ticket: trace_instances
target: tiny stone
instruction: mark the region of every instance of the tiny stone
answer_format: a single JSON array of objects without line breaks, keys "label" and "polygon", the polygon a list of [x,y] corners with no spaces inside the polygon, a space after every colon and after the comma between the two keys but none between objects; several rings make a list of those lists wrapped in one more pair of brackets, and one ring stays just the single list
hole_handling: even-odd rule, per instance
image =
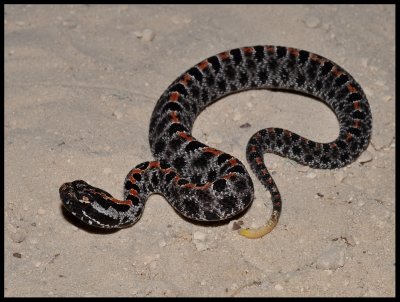
[{"label": "tiny stone", "polygon": [[357,204],[360,208],[361,207],[365,205],[365,201],[361,200],[359,200]]},{"label": "tiny stone", "polygon": [[205,241],[206,237],[206,234],[199,231],[197,231],[193,233],[193,240],[198,241]]},{"label": "tiny stone", "polygon": [[136,37],[138,38],[142,38],[143,34],[141,31],[135,31],[133,32]]},{"label": "tiny stone", "polygon": [[26,236],[26,232],[24,230],[20,229],[15,232],[16,233],[11,233],[11,238],[14,242],[19,243],[23,242],[25,240]]},{"label": "tiny stone", "polygon": [[387,95],[383,97],[384,101],[386,101],[387,102],[392,100],[394,98],[390,95]]},{"label": "tiny stone", "polygon": [[115,111],[111,114],[117,118],[117,119],[121,119],[123,115],[122,112],[121,112],[117,110]]},{"label": "tiny stone", "polygon": [[39,267],[41,266],[41,262],[37,262],[33,265],[38,268]]},{"label": "tiny stone", "polygon": [[317,269],[330,270],[334,270],[340,267],[344,267],[345,257],[345,251],[343,247],[338,247],[334,246],[323,253],[319,256],[316,262],[316,265]]},{"label": "tiny stone", "polygon": [[373,157],[371,153],[367,150],[363,152],[357,160],[357,162],[362,163],[363,163],[367,162],[372,161]]},{"label": "tiny stone", "polygon": [[47,211],[41,208],[40,207],[37,211],[38,214],[40,215],[44,215],[46,212]]},{"label": "tiny stone", "polygon": [[279,284],[277,284],[274,286],[275,290],[281,291],[282,289],[283,291],[283,286]]},{"label": "tiny stone", "polygon": [[242,128],[247,128],[251,127],[251,124],[250,124],[246,122],[246,123],[243,124],[238,127]]},{"label": "tiny stone", "polygon": [[13,257],[18,258],[22,258],[22,257],[21,253],[15,252],[14,254],[13,252]]},{"label": "tiny stone", "polygon": [[203,242],[194,242],[197,250],[199,251],[203,251],[207,250],[207,245]]},{"label": "tiny stone", "polygon": [[145,29],[144,31],[143,29],[142,36],[142,40],[145,41],[149,42],[153,40],[155,37],[155,32],[150,29]]},{"label": "tiny stone", "polygon": [[335,178],[337,183],[341,183],[344,179],[346,177],[345,173],[341,170],[337,171],[334,175]]},{"label": "tiny stone", "polygon": [[158,243],[160,247],[165,247],[166,245],[166,244],[165,240],[160,240],[162,241],[158,241],[160,242]]},{"label": "tiny stone", "polygon": [[317,176],[314,172],[311,172],[307,173],[306,177],[309,178],[313,179],[314,178]]},{"label": "tiny stone", "polygon": [[243,221],[231,221],[229,224],[230,229],[233,230],[237,230],[241,229],[242,224],[243,226]]},{"label": "tiny stone", "polygon": [[310,28],[315,28],[320,24],[320,20],[316,17],[311,17],[309,18],[305,21],[305,24]]},{"label": "tiny stone", "polygon": [[356,244],[356,242],[353,236],[351,235],[347,236],[346,237],[346,242],[348,245],[355,246]]}]

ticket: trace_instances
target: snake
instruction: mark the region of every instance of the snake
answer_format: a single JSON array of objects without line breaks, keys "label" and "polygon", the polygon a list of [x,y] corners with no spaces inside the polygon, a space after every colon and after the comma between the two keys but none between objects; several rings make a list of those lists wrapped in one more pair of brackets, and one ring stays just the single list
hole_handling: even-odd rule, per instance
[{"label": "snake", "polygon": [[347,71],[329,59],[305,50],[290,47],[264,45],[237,48],[222,52],[203,60],[180,75],[162,94],[154,107],[149,126],[149,143],[154,160],[143,162],[132,169],[124,180],[124,199],[120,200],[103,190],[92,186],[82,180],[64,183],[59,189],[62,205],[72,214],[85,223],[94,227],[110,229],[130,227],[140,219],[149,195],[154,193],[163,195],[176,212],[190,220],[201,222],[230,221],[249,208],[254,198],[254,188],[252,180],[243,163],[233,156],[197,140],[191,133],[195,119],[207,106],[228,95],[246,90],[257,89],[292,91],[305,95],[309,95],[327,105],[334,113],[339,123],[339,133],[336,139],[328,143],[316,142],[285,129],[277,128],[267,128],[256,132],[250,139],[246,148],[246,157],[252,171],[270,194],[273,208],[261,227],[239,229],[239,234],[249,238],[260,238],[272,231],[277,224],[282,211],[282,199],[277,186],[266,166],[264,159],[264,153],[273,153],[315,169],[337,169],[354,162],[369,144],[372,131],[372,117],[370,107],[363,89]]}]

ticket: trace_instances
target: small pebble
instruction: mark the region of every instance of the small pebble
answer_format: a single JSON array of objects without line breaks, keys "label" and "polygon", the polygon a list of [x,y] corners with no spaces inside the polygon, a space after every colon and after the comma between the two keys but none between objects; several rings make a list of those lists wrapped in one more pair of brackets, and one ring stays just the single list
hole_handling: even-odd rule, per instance
[{"label": "small pebble", "polygon": [[357,243],[353,236],[351,235],[347,236],[341,238],[345,241],[346,244],[351,246],[355,246]]},{"label": "small pebble", "polygon": [[155,32],[150,29],[144,29],[142,33],[142,37],[141,37],[143,41],[147,41],[148,42],[152,41],[155,37]]},{"label": "small pebble", "polygon": [[26,238],[26,232],[22,229],[20,229],[15,232],[16,233],[11,233],[11,238],[14,242],[19,243],[23,242]]},{"label": "small pebble", "polygon": [[228,225],[229,229],[233,230],[237,230],[241,229],[242,224],[243,226],[243,221],[230,221],[230,223]]},{"label": "small pebble", "polygon": [[238,127],[242,128],[247,128],[251,127],[251,124],[250,124],[246,122],[246,123],[243,124]]},{"label": "small pebble", "polygon": [[117,110],[115,111],[111,114],[117,118],[117,119],[121,119],[123,117],[123,113]]},{"label": "small pebble", "polygon": [[197,231],[193,233],[193,240],[196,241],[205,241],[206,237],[206,234],[199,231]]},{"label": "small pebble", "polygon": [[274,286],[275,290],[281,291],[282,289],[283,291],[283,286],[281,284],[277,284]]},{"label": "small pebble", "polygon": [[197,231],[193,233],[192,237],[192,241],[196,247],[197,250],[199,251],[203,251],[207,250],[208,247],[205,241],[206,239],[206,234],[199,231]]},{"label": "small pebble", "polygon": [[390,95],[387,95],[383,97],[384,101],[388,102],[392,100],[394,98]]},{"label": "small pebble", "polygon": [[46,212],[47,211],[41,208],[40,207],[37,211],[37,214],[42,215],[44,215]]},{"label": "small pebble", "polygon": [[165,247],[166,245],[166,244],[165,240],[160,240],[158,244],[160,247]]},{"label": "small pebble", "polygon": [[371,152],[370,152],[367,150],[363,152],[357,160],[357,162],[361,163],[365,163],[373,160],[373,156],[372,156]]},{"label": "small pebble", "polygon": [[336,183],[341,183],[344,179],[346,176],[344,172],[345,171],[340,170],[336,172],[335,172],[334,176],[336,181]]},{"label": "small pebble", "polygon": [[197,242],[195,241],[194,243],[196,247],[197,251],[203,251],[207,250],[208,247],[207,246],[204,242]]},{"label": "small pebble", "polygon": [[14,254],[13,252],[13,257],[18,258],[22,258],[22,257],[21,253],[15,252]]},{"label": "small pebble", "polygon": [[317,176],[314,172],[310,172],[308,173],[307,173],[306,177],[312,179],[316,177]]},{"label": "small pebble", "polygon": [[343,267],[345,262],[345,251],[344,247],[340,247],[334,246],[329,249],[323,253],[319,256],[316,262],[316,265],[317,269],[330,270],[334,270],[340,267]]},{"label": "small pebble", "polygon": [[315,28],[320,25],[320,19],[316,18],[318,17],[309,17],[305,22],[306,25],[310,28]]}]

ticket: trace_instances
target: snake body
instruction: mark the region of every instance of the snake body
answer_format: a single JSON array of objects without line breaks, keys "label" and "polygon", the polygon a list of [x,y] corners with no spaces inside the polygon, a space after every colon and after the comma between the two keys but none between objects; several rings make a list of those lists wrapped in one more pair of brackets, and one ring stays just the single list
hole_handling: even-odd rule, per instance
[{"label": "snake body", "polygon": [[244,90],[264,88],[292,90],[315,96],[329,106],[337,116],[340,128],[337,139],[329,143],[315,142],[284,129],[272,128],[260,130],[250,138],[246,152],[247,159],[253,172],[271,194],[272,204],[272,213],[265,225],[258,229],[242,229],[239,233],[250,238],[260,237],[271,231],[278,222],[282,204],[280,193],[263,160],[263,154],[268,152],[277,154],[313,168],[330,169],[342,167],[354,161],[367,147],[371,136],[372,120],[369,104],[361,87],[347,71],[328,59],[304,50],[278,46],[254,46],[233,49],[205,59],[182,74],[168,87],[158,100],[150,120],[149,142],[155,160],[139,164],[128,173],[124,185],[124,200],[116,199],[106,192],[79,180],[63,184],[60,188],[60,196],[65,208],[85,223],[102,228],[122,228],[132,225],[140,218],[149,194],[158,193],[163,195],[177,212],[190,219],[201,221],[216,221],[230,219],[250,206],[254,196],[253,183],[242,162],[233,156],[202,143],[192,136],[191,131],[196,118],[204,108],[226,95]]}]

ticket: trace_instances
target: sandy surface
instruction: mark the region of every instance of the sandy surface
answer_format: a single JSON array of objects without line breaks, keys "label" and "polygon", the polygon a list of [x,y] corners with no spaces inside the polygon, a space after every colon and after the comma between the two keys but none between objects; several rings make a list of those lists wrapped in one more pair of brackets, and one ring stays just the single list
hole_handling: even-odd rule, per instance
[{"label": "sandy surface", "polygon": [[[5,6],[5,296],[395,296],[395,196],[394,163],[395,153],[394,6],[164,6],[160,5],[122,6]],[[285,45],[309,50],[327,57],[343,66],[360,82],[370,101],[374,124],[372,143],[360,160],[338,171],[313,170],[274,155],[265,156],[283,197],[283,212],[279,225],[271,234],[259,240],[245,239],[232,230],[232,223],[215,226],[198,225],[182,219],[160,195],[153,195],[149,199],[142,219],[133,227],[115,232],[97,232],[85,227],[63,212],[57,189],[63,182],[81,178],[121,198],[123,181],[128,171],[138,163],[152,159],[148,142],[148,124],[155,103],[166,87],[183,71],[205,58],[227,49],[258,44]],[[301,95],[263,90],[245,92],[227,97],[204,111],[195,123],[194,136],[202,141],[236,156],[245,163],[245,146],[251,135],[261,128],[276,126],[286,128],[312,139],[327,142],[337,137],[338,125],[334,114],[321,103]],[[247,225],[260,225],[271,210],[269,195],[255,179],[256,198],[250,210],[240,218]],[[152,41],[147,37],[138,38],[146,27],[156,34]],[[240,128],[247,122],[251,127]]]}]

